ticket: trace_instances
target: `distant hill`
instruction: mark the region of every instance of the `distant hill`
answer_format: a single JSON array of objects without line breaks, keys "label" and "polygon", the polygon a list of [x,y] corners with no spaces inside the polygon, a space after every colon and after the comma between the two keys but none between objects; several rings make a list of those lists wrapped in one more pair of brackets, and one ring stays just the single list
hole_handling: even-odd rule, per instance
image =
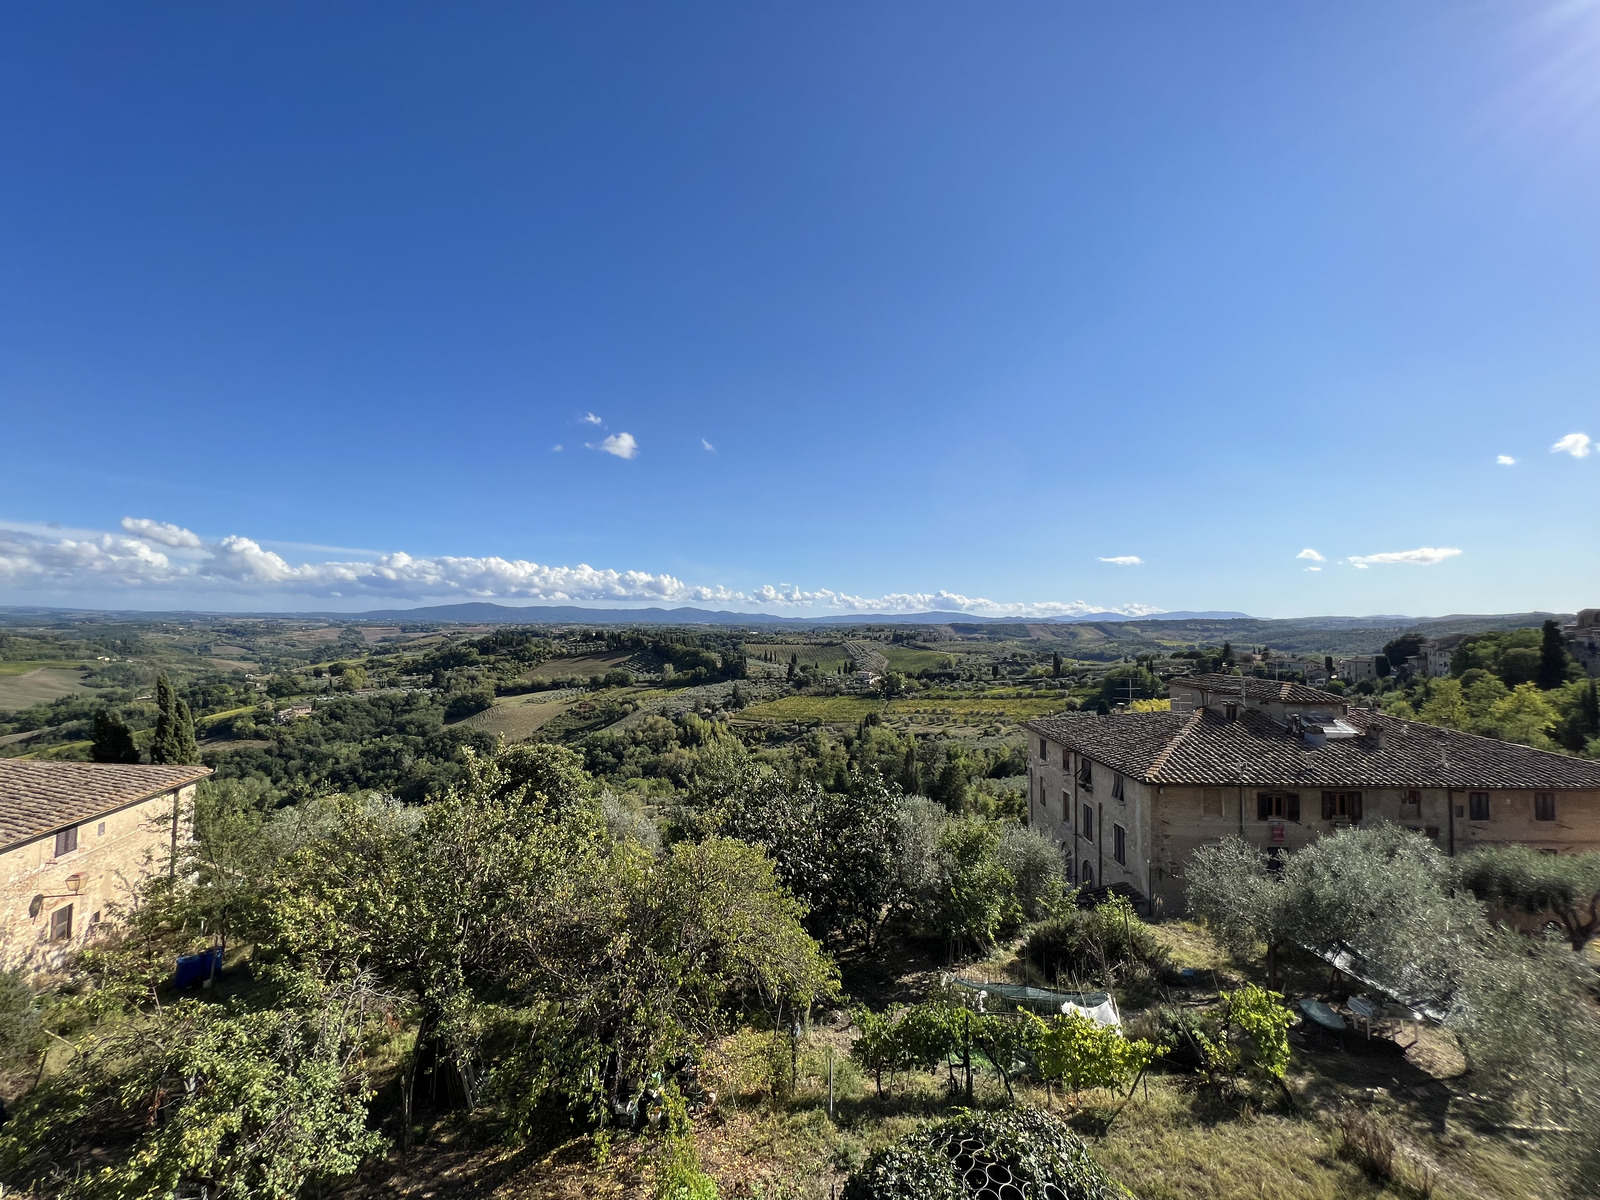
[{"label": "distant hill", "polygon": [[943,626],[956,636],[999,641],[1042,640],[1075,657],[1108,661],[1148,653],[1162,654],[1184,646],[1232,644],[1239,647],[1269,646],[1275,651],[1316,654],[1374,653],[1404,631],[1434,636],[1536,626],[1549,618],[1568,620],[1571,614],[1536,612],[1508,614],[1456,614],[1439,617],[1393,615],[1345,616],[1330,615],[1281,619],[1254,618],[1235,612],[1174,611],[1135,617],[1114,613],[1096,613],[1039,619],[991,618],[956,612],[799,617],[706,610],[693,607],[632,609],[593,609],[574,606],[468,603],[360,612],[234,613],[109,611],[25,606],[0,607],[0,625],[68,625],[100,620],[135,623],[169,621],[223,622],[243,618],[422,625],[652,625],[834,629],[866,625]]},{"label": "distant hill", "polygon": [[[953,611],[889,614],[850,614],[807,617],[705,610],[691,607],[631,609],[595,609],[572,606],[511,606],[482,602],[342,614],[343,619],[463,623],[700,624],[740,626],[758,624],[856,625],[869,624],[1015,624],[1020,617],[988,617]],[[1108,612],[1041,618],[1044,623],[1114,622],[1140,620],[1210,620],[1251,619],[1245,613],[1225,611],[1155,613],[1143,618]],[[341,614],[316,613],[294,615],[339,618]]]}]

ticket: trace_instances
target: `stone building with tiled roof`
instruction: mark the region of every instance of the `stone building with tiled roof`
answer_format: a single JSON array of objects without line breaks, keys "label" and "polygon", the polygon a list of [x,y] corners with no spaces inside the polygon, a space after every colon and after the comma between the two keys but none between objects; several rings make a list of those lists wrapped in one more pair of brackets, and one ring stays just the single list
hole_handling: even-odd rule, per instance
[{"label": "stone building with tiled roof", "polygon": [[1183,866],[1194,847],[1235,833],[1268,851],[1290,852],[1342,825],[1393,821],[1424,833],[1451,855],[1479,845],[1521,842],[1552,852],[1600,850],[1600,763],[1349,708],[1343,697],[1296,684],[1235,676],[1182,676],[1169,682],[1174,712],[1070,715],[1026,721],[1030,737],[1029,798],[1031,822],[1062,845],[1074,881],[1086,885],[1127,884],[1171,908],[1183,906]]},{"label": "stone building with tiled roof", "polygon": [[167,870],[188,831],[188,813],[196,784],[211,773],[206,767],[130,765],[0,759],[0,966],[46,969],[59,965],[66,952],[82,945],[152,870]]}]

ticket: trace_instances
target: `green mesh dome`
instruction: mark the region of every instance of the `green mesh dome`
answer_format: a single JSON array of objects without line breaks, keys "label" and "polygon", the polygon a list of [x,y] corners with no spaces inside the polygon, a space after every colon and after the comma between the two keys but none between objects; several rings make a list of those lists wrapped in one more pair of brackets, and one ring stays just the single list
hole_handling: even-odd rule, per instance
[{"label": "green mesh dome", "polygon": [[873,1156],[845,1183],[844,1200],[1127,1200],[1128,1193],[1108,1178],[1079,1139],[1054,1118],[1033,1108],[990,1113],[968,1110],[911,1134]]}]

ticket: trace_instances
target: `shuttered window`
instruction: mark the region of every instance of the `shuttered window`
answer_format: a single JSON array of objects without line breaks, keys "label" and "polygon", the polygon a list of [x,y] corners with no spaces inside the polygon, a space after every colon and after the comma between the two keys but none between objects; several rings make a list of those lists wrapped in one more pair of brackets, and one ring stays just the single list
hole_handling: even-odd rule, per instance
[{"label": "shuttered window", "polygon": [[1258,820],[1281,819],[1295,821],[1300,820],[1300,798],[1298,793],[1272,792],[1262,792],[1257,795]]},{"label": "shuttered window", "polygon": [[1344,819],[1359,821],[1362,816],[1362,792],[1322,792],[1322,810],[1323,820]]},{"label": "shuttered window", "polygon": [[1126,865],[1127,860],[1126,841],[1126,830],[1120,825],[1114,825],[1114,858],[1119,864]]},{"label": "shuttered window", "polygon": [[1469,819],[1475,821],[1489,821],[1491,812],[1490,797],[1489,792],[1470,792],[1469,797]]},{"label": "shuttered window", "polygon": [[51,913],[50,937],[52,941],[69,940],[72,934],[73,918],[73,905],[69,904]]},{"label": "shuttered window", "polygon": [[1555,805],[1555,794],[1551,792],[1537,792],[1534,797],[1534,815],[1536,820],[1543,821],[1552,821],[1556,820]]}]

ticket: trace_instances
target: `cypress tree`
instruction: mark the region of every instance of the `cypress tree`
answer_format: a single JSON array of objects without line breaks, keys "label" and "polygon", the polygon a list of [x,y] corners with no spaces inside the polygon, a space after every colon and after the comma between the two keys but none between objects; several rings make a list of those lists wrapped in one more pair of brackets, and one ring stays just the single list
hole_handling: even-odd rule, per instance
[{"label": "cypress tree", "polygon": [[104,708],[95,714],[93,724],[93,741],[91,749],[91,760],[100,763],[136,764],[142,761],[131,730],[118,713]]},{"label": "cypress tree", "polygon": [[1540,660],[1535,682],[1540,690],[1552,690],[1561,686],[1565,682],[1568,656],[1558,623],[1553,619],[1544,621]]},{"label": "cypress tree", "polygon": [[157,717],[154,736],[150,750],[150,761],[154,764],[197,764],[199,757],[192,717],[186,702],[177,696],[167,676],[163,672],[157,679]]}]

